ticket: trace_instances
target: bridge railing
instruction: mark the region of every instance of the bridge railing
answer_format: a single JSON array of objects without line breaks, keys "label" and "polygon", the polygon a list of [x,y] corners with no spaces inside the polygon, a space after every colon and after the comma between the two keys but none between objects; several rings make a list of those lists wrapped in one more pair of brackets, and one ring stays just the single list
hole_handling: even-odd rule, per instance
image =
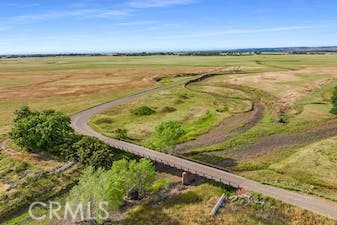
[{"label": "bridge railing", "polygon": [[[178,163],[173,163],[156,157],[149,154],[141,153],[139,151],[135,151],[131,148],[133,147],[128,147],[123,145],[115,144],[109,144],[113,147],[117,149],[121,150],[137,155],[141,157],[150,159],[150,160],[164,164],[178,169],[181,170],[192,173],[205,178],[216,181],[223,184],[237,188],[241,187],[238,185],[225,180],[219,177],[216,177],[206,172],[203,172],[199,171],[183,166]],[[173,156],[171,157],[177,157],[175,158],[179,159],[188,160],[181,157]],[[211,168],[219,169],[214,166]],[[204,166],[209,166],[210,168],[209,164]]]}]

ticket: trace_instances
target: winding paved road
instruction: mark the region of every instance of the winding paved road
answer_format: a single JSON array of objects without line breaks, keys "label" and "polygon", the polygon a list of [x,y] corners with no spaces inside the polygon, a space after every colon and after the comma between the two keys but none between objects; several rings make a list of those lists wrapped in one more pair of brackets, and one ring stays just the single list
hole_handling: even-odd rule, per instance
[{"label": "winding paved road", "polygon": [[[337,202],[335,202],[309,195],[262,184],[258,182],[208,166],[170,155],[149,149],[130,143],[109,138],[95,131],[87,124],[89,119],[96,114],[115,106],[123,104],[143,96],[149,95],[168,88],[191,81],[191,78],[156,88],[123,98],[90,108],[77,114],[72,117],[72,127],[78,132],[82,134],[98,138],[113,147],[122,150],[135,154],[142,157],[148,158],[154,161],[159,162],[186,171],[217,181],[237,187],[243,188],[250,191],[254,191],[265,195],[319,214],[337,220]],[[211,72],[200,76],[200,77],[213,75],[225,69],[222,68]]]}]

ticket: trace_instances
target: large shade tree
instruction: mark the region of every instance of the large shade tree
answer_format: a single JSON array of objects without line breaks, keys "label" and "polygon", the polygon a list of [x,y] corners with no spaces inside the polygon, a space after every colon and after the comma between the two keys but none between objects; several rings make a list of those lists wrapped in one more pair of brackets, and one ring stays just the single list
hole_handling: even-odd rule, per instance
[{"label": "large shade tree", "polygon": [[13,126],[10,134],[15,143],[19,146],[25,148],[29,150],[41,150],[53,152],[57,155],[61,155],[61,150],[57,149],[56,147],[64,143],[74,132],[70,125],[70,117],[63,114],[63,113],[52,110],[35,111],[31,111],[26,105],[15,112],[15,116]]}]

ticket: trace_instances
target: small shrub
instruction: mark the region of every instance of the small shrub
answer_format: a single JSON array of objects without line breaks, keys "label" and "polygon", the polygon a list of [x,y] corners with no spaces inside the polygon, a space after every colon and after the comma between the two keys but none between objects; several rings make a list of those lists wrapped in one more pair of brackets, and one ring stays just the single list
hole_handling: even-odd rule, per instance
[{"label": "small shrub", "polygon": [[1,193],[0,196],[0,201],[4,201],[8,200],[8,195],[5,193]]},{"label": "small shrub", "polygon": [[185,102],[180,99],[177,99],[174,103],[174,104],[178,104],[176,105],[181,104]]},{"label": "small shrub", "polygon": [[186,93],[179,93],[176,95],[180,98],[185,99],[189,99],[190,98],[188,94]]},{"label": "small shrub", "polygon": [[155,112],[156,111],[151,108],[147,106],[144,106],[131,110],[131,113],[138,116],[151,115],[155,113]]},{"label": "small shrub", "polygon": [[154,148],[160,150],[164,150],[168,148],[173,147],[177,142],[180,137],[185,134],[185,132],[181,125],[178,121],[163,121],[157,126],[156,127],[152,137],[152,139],[149,145],[149,147]]},{"label": "small shrub", "polygon": [[280,112],[279,117],[279,123],[284,123],[284,124],[289,122],[289,119],[285,112]]},{"label": "small shrub", "polygon": [[102,117],[104,118],[99,118],[96,120],[95,121],[96,124],[99,124],[112,123],[114,122],[114,120],[108,117]]},{"label": "small shrub", "polygon": [[229,111],[228,106],[222,105],[223,106],[218,106],[216,110],[217,112],[221,113],[228,112]]},{"label": "small shrub", "polygon": [[164,107],[161,111],[161,112],[166,113],[168,113],[176,111],[177,109],[173,107],[168,106]]},{"label": "small shrub", "polygon": [[149,189],[149,191],[155,192],[159,192],[161,190],[167,190],[171,183],[171,181],[167,179],[163,178],[161,179],[160,179],[153,183],[153,184]]},{"label": "small shrub", "polygon": [[333,106],[331,110],[330,111],[332,114],[337,115],[337,88],[336,86],[333,92],[333,96],[331,98],[331,102]]},{"label": "small shrub", "polygon": [[119,128],[113,131],[113,132],[115,136],[116,139],[123,140],[129,139],[127,135],[127,131],[128,133],[127,129]]}]

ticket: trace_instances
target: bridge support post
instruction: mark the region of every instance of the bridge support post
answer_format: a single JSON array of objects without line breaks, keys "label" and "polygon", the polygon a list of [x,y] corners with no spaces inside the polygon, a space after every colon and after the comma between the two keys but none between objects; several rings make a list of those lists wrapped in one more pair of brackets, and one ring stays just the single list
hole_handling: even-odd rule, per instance
[{"label": "bridge support post", "polygon": [[193,174],[189,172],[183,172],[182,175],[182,184],[185,185],[189,185],[196,180],[196,175]]}]

